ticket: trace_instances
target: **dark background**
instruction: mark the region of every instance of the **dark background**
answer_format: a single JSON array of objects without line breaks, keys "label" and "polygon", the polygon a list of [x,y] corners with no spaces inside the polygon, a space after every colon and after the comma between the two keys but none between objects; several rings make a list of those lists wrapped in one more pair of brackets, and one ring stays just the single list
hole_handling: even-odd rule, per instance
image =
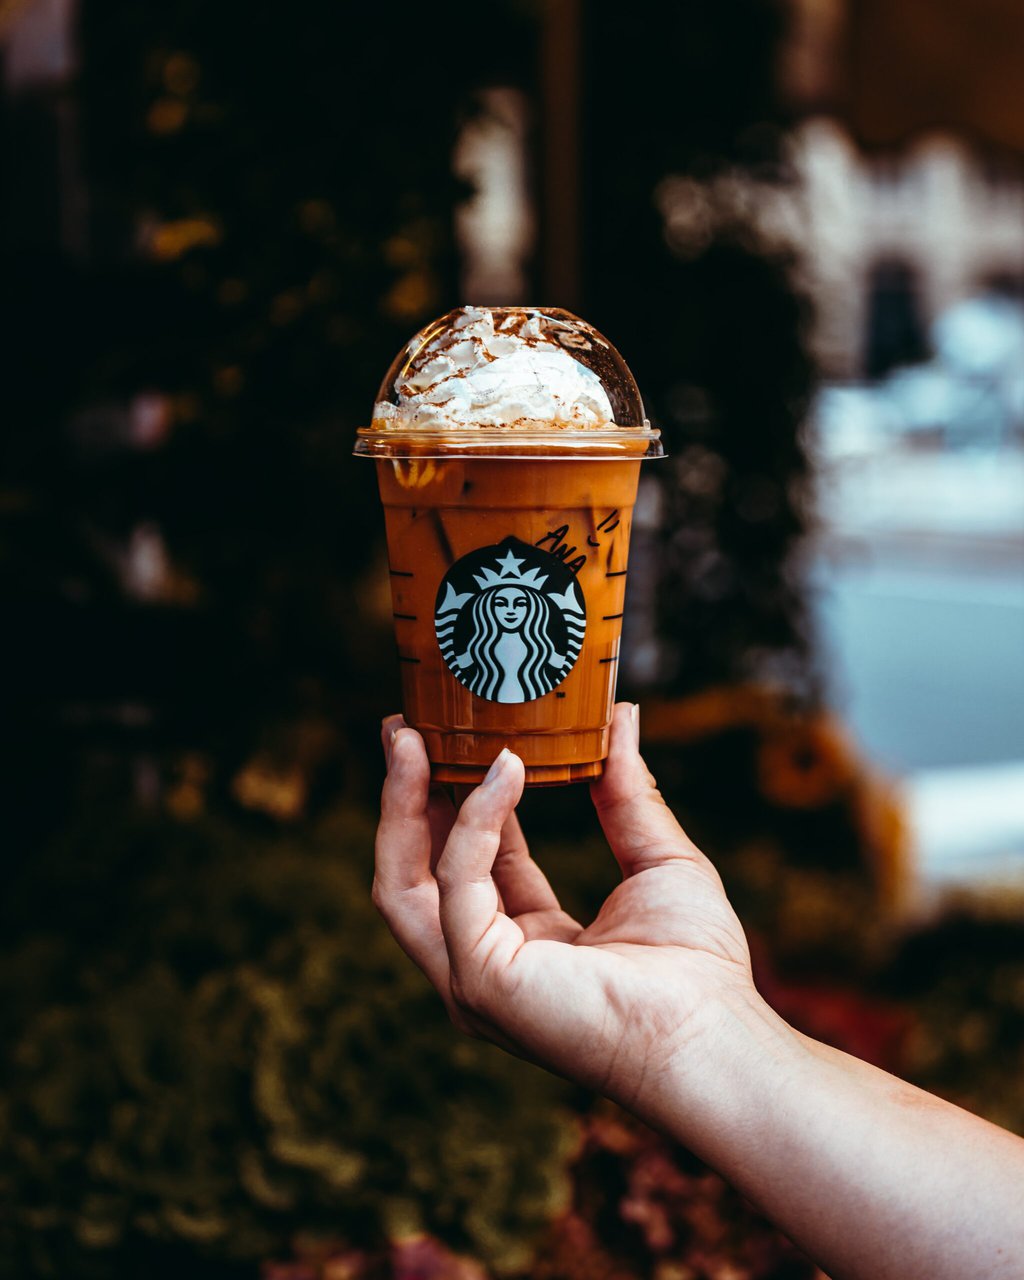
[{"label": "dark background", "polygon": [[[451,1031],[367,904],[380,718],[400,704],[373,470],[349,453],[394,353],[423,322],[467,300],[455,215],[474,192],[451,165],[458,137],[488,112],[488,89],[514,89],[524,107],[526,172],[536,235],[522,264],[527,300],[578,311],[616,342],[632,368],[671,457],[651,474],[627,606],[658,638],[656,662],[624,669],[622,695],[642,699],[648,750],[669,797],[716,856],[752,933],[765,994],[804,1028],[1018,1124],[1022,962],[1016,916],[996,926],[960,916],[909,934],[897,911],[908,855],[898,797],[858,754],[827,708],[806,583],[814,460],[803,427],[817,376],[807,334],[814,314],[790,252],[770,246],[749,221],[722,222],[694,253],[674,249],[655,193],[669,174],[706,184],[737,172],[782,190],[793,181],[784,140],[808,110],[837,111],[867,147],[901,144],[919,125],[888,118],[889,137],[872,136],[861,51],[886,34],[870,7],[854,6],[818,80],[791,70],[815,7],[740,0],[677,4],[501,0],[477,11],[394,4],[26,3],[2,10],[6,91],[0,105],[3,405],[0,571],[6,638],[0,732],[3,1042],[10,1047],[0,1088],[0,1275],[320,1275],[635,1276],[812,1276],[811,1266],[708,1172],[602,1105]],[[529,796],[524,809],[540,855],[572,906],[591,912],[612,879],[583,788]],[[925,122],[977,134],[983,125],[939,112]]]}]

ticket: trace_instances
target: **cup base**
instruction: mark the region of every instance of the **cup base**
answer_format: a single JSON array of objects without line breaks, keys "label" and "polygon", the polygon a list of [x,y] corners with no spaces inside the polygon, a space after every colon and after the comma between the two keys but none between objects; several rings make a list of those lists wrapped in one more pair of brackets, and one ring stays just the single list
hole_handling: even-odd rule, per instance
[{"label": "cup base", "polygon": [[516,732],[507,728],[499,733],[491,729],[471,731],[442,729],[416,722],[412,717],[406,719],[422,734],[430,761],[433,782],[475,785],[482,781],[502,747],[508,747],[519,756],[525,766],[525,783],[527,787],[554,786],[595,779],[601,776],[608,751],[609,724],[594,729],[578,728],[559,733]]},{"label": "cup base", "polygon": [[[557,786],[593,780],[603,775],[604,759],[589,762],[564,765],[543,765],[525,766],[525,785],[529,787]],[[433,782],[440,783],[476,785],[482,782],[488,766],[441,764],[432,765],[431,776]]]}]

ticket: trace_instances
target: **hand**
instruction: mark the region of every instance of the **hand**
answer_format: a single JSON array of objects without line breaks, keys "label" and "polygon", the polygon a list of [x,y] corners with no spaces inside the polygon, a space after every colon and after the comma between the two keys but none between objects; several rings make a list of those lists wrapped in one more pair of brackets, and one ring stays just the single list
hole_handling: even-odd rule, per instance
[{"label": "hand", "polygon": [[616,708],[605,775],[592,786],[593,802],[624,877],[587,928],[564,913],[545,875],[531,857],[514,811],[524,786],[523,762],[507,750],[499,756],[484,783],[470,792],[457,812],[445,793],[431,788],[429,765],[421,737],[397,716],[384,721],[383,735],[388,764],[378,836],[374,900],[401,946],[433,982],[457,1025],[603,1093],[643,1115],[659,1112],[658,1086],[714,1024],[716,1010],[738,998],[755,998],[744,933],[726,898],[718,874],[680,828],[639,755],[636,709],[621,703]]},{"label": "hand", "polygon": [[545,876],[531,859],[513,811],[525,782],[522,762],[507,750],[458,810],[431,782],[421,737],[394,716],[383,724],[389,766],[377,843],[376,902],[402,946],[435,984],[456,1023],[613,1098],[715,1167],[837,1280],[961,1279],[1008,1280],[1019,1275],[1024,1241],[1019,1189],[1024,1183],[1024,1141],[874,1068],[800,1035],[769,1010],[753,988],[745,939],[712,865],[689,841],[662,800],[638,753],[633,708],[617,706],[606,770],[591,795],[624,877],[586,929],[563,912]]}]

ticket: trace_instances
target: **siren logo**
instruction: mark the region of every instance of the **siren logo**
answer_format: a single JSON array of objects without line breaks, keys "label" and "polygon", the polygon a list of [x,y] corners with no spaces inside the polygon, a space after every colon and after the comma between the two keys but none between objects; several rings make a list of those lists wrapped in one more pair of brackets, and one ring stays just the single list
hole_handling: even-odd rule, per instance
[{"label": "siren logo", "polygon": [[569,674],[579,655],[586,628],[585,599],[572,571],[551,555],[510,536],[500,543],[476,549],[455,562],[440,582],[435,609],[436,636],[446,664],[457,679],[479,697],[502,703],[529,702],[548,693]]}]

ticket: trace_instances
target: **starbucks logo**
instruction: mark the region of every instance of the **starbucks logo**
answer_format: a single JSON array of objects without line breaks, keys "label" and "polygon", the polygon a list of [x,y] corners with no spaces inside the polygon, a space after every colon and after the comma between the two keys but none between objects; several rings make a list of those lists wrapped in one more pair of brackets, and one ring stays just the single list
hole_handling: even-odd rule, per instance
[{"label": "starbucks logo", "polygon": [[440,583],[435,610],[435,627],[440,650],[451,673],[478,697],[501,703],[529,702],[548,693],[568,675],[578,658],[586,629],[585,601],[573,573],[554,557],[511,536],[496,544],[480,548],[455,561]]}]

